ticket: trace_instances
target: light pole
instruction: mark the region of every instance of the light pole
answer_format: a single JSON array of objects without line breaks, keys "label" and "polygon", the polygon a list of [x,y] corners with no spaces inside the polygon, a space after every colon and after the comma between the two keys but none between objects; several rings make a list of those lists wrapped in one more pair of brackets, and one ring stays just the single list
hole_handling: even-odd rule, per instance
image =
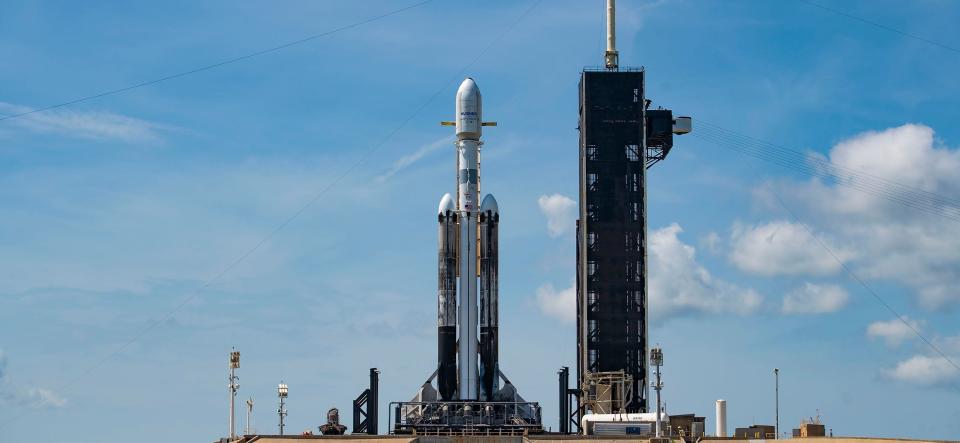
[{"label": "light pole", "polygon": [[288,395],[288,386],[281,382],[278,386],[279,406],[278,410],[279,420],[279,431],[280,435],[284,435],[284,419],[287,414],[285,407],[285,399]]},{"label": "light pole", "polygon": [[230,394],[229,436],[232,441],[236,437],[235,430],[235,399],[237,391],[239,387],[238,378],[235,374],[235,370],[240,367],[240,353],[237,351],[232,351],[230,354],[229,366],[230,372],[228,379],[228,387]]},{"label": "light pole", "polygon": [[779,431],[779,369],[775,367],[774,371],[775,379],[775,425],[776,439],[779,439],[780,436]]},{"label": "light pole", "polygon": [[651,385],[656,391],[657,400],[656,411],[656,438],[662,438],[661,411],[661,391],[663,387],[661,380],[661,372],[660,368],[663,364],[663,356],[662,349],[659,347],[652,348],[650,357],[652,366],[653,364],[656,368],[656,381]]}]

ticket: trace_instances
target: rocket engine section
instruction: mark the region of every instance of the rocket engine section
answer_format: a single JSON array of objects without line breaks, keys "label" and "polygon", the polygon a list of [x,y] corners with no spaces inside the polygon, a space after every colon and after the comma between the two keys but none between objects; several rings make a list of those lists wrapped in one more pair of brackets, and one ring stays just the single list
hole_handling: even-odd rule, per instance
[{"label": "rocket engine section", "polygon": [[479,218],[480,242],[479,250],[480,292],[480,378],[482,399],[488,401],[496,401],[495,396],[499,390],[498,334],[498,233],[499,213],[497,203],[494,197],[489,194],[482,201]]},{"label": "rocket engine section", "polygon": [[455,400],[457,393],[457,295],[457,238],[458,230],[457,221],[458,215],[451,196],[448,192],[441,200],[438,212],[439,231],[438,276],[438,368],[437,377],[439,394],[443,400]]}]

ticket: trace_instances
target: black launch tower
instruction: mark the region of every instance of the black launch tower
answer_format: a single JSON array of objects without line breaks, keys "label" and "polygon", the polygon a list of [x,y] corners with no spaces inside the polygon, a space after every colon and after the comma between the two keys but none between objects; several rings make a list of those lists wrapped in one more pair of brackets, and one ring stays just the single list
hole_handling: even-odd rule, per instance
[{"label": "black launch tower", "polygon": [[579,82],[579,217],[577,223],[577,388],[579,405],[576,416],[589,412],[604,413],[648,412],[648,334],[646,170],[667,156],[673,144],[673,134],[689,133],[691,120],[687,117],[674,118],[670,109],[649,109],[650,102],[645,98],[644,68],[620,68],[613,38],[613,2],[608,0],[608,49],[605,54],[606,68],[584,69]]}]

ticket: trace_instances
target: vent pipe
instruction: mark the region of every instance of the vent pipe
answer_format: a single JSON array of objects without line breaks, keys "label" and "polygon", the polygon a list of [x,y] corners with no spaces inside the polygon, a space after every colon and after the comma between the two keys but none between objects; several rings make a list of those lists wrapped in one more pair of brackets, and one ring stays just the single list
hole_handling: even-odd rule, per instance
[{"label": "vent pipe", "polygon": [[616,70],[618,67],[618,53],[616,49],[615,22],[615,0],[607,0],[607,12],[606,16],[607,32],[607,39],[606,51],[604,55],[605,66],[607,69]]}]

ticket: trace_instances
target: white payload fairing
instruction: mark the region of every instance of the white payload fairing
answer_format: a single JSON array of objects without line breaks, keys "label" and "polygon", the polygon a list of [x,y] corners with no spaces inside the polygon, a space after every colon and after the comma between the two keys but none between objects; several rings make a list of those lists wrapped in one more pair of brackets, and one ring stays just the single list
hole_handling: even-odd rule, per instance
[{"label": "white payload fairing", "polygon": [[461,83],[456,96],[456,121],[442,123],[448,126],[455,126],[457,157],[457,191],[456,201],[448,192],[441,200],[439,208],[438,319],[438,364],[437,381],[440,397],[444,400],[492,400],[499,389],[498,344],[498,231],[499,214],[496,201],[491,194],[479,201],[479,154],[481,143],[482,127],[496,124],[482,122],[482,101],[480,91],[473,79],[467,78]]}]

